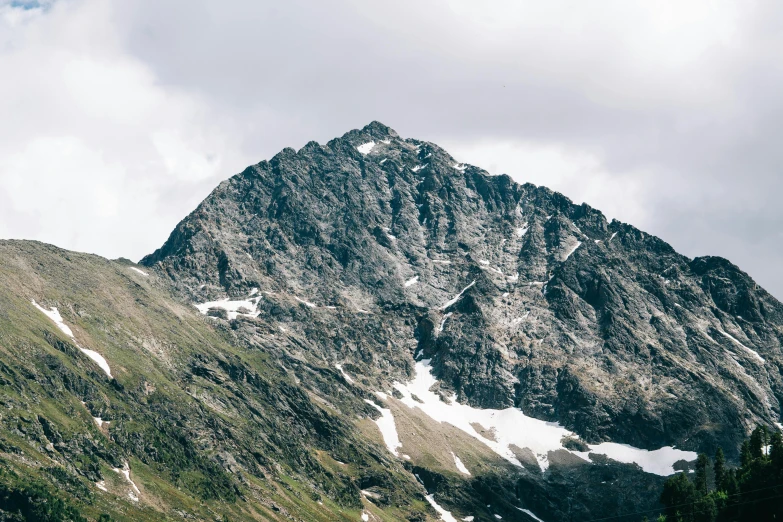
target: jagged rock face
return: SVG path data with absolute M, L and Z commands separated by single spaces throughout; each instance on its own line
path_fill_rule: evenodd
M 542 187 L 519 185 L 506 176 L 491 176 L 476 167 L 460 164 L 434 144 L 399 137 L 391 128 L 375 123 L 323 145 L 311 142 L 297 152 L 289 148 L 222 183 L 192 214 L 180 223 L 162 248 L 141 262 L 169 276 L 179 293 L 194 302 L 247 294 L 254 287 L 266 292 L 258 304 L 262 319 L 284 322 L 308 339 L 297 346 L 304 356 L 335 362 L 346 360 L 378 387 L 411 376 L 413 356 L 432 358 L 436 376 L 463 401 L 479 407 L 519 406 L 529 415 L 560 422 L 589 441 L 612 440 L 649 448 L 672 444 L 710 452 L 718 445 L 735 449 L 752 424 L 779 422 L 783 397 L 783 306 L 730 262 L 714 257 L 687 259 L 661 240 L 618 221 L 610 222 L 598 211 Z

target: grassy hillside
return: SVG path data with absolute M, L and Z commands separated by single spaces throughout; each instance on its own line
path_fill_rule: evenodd
M 35 242 L 1 241 L 0 250 L 0 519 L 96 520 L 105 513 L 113 520 L 172 520 L 186 518 L 210 520 L 360 520 L 363 512 L 379 521 L 436 518 L 423 497 L 424 490 L 396 459 L 390 458 L 375 431 L 357 429 L 358 419 L 376 415 L 359 389 L 350 385 L 334 371 L 313 361 L 292 360 L 263 319 L 248 319 L 227 323 L 200 315 L 197 310 L 173 299 L 163 281 L 132 269 L 132 263 L 70 252 Z M 32 304 L 33 300 L 47 311 L 55 307 L 73 334 L 72 339 Z M 112 379 L 78 348 L 97 351 L 109 363 Z M 370 503 L 359 490 L 372 488 L 381 500 Z M 320 387 L 330 390 L 329 401 L 313 392 Z M 302 371 L 313 375 L 307 386 L 301 386 Z

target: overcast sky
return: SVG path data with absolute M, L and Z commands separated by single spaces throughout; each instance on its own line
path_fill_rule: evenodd
M 136 260 L 160 246 L 174 226 L 220 181 L 290 145 L 296 149 L 313 139 L 323 142 L 378 119 L 403 135 L 439 143 L 459 160 L 551 188 L 661 237 L 687 256 L 720 255 L 729 258 L 779 298 L 783 297 L 783 20 L 783 2 L 726 1 L 576 2 L 509 0 L 302 0 L 270 1 L 248 0 L 60 0 L 40 2 L 0 0 L 0 238 L 37 239 L 70 249 Z

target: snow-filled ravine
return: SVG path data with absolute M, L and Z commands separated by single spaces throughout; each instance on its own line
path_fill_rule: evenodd
M 47 310 L 39 305 L 33 299 L 32 305 L 53 321 L 58 328 L 65 334 L 72 339 L 80 351 L 96 363 L 106 374 L 109 378 L 113 378 L 109 364 L 103 356 L 96 351 L 84 348 L 75 343 L 75 338 L 73 333 L 69 326 L 65 324 L 57 308 L 53 307 L 51 310 Z
M 388 449 L 393 455 L 398 456 L 398 450 L 402 445 L 398 436 L 394 419 L 390 409 L 380 407 L 373 402 L 367 399 L 365 401 L 379 411 L 382 415 L 375 421 L 383 437 L 385 443 Z M 387 397 L 381 393 L 377 393 L 384 401 Z
M 123 468 L 113 468 L 113 471 L 123 476 L 126 482 L 130 484 L 132 490 L 128 492 L 128 496 L 132 501 L 137 502 L 139 501 L 140 490 L 135 483 L 130 477 L 131 470 L 127 461 L 123 462 Z
M 543 421 L 526 416 L 521 410 L 516 408 L 496 409 L 481 409 L 458 403 L 454 396 L 449 403 L 442 401 L 438 395 L 429 389 L 438 381 L 432 374 L 430 360 L 416 361 L 414 379 L 405 384 L 395 382 L 394 386 L 402 395 L 400 402 L 411 408 L 418 408 L 435 421 L 449 423 L 487 446 L 504 459 L 517 466 L 523 467 L 511 447 L 520 449 L 529 448 L 535 455 L 541 469 L 546 470 L 549 464 L 548 451 L 565 450 L 588 461 L 590 453 L 604 455 L 618 462 L 637 464 L 646 472 L 662 476 L 674 474 L 673 464 L 679 460 L 694 461 L 698 455 L 694 452 L 679 450 L 672 447 L 665 447 L 651 451 L 640 449 L 627 445 L 609 442 L 589 446 L 589 451 L 582 452 L 566 449 L 561 442 L 565 437 L 578 439 L 577 435 L 556 423 Z M 379 408 L 383 416 L 377 422 L 389 450 L 396 455 L 401 445 L 390 408 Z M 476 423 L 494 435 L 494 440 L 487 439 L 474 429 Z M 377 393 L 383 400 L 389 400 L 387 394 Z
M 434 498 L 434 494 L 430 494 L 425 496 L 426 499 L 430 504 L 438 513 L 440 515 L 440 519 L 446 522 L 457 522 L 456 518 L 448 511 L 443 508 L 436 502 Z

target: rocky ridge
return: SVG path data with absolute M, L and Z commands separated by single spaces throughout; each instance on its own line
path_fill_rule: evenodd
M 222 183 L 192 214 L 180 223 L 162 248 L 141 262 L 169 276 L 183 297 L 198 302 L 259 288 L 318 305 L 302 308 L 308 319 L 298 326 L 322 359 L 356 364 L 381 388 L 411 377 L 413 355 L 431 358 L 441 386 L 477 408 L 516 406 L 535 417 L 558 422 L 592 442 L 613 440 L 651 449 L 670 444 L 709 451 L 720 445 L 734 449 L 754 424 L 780 422 L 783 393 L 781 345 L 782 305 L 730 262 L 716 257 L 690 259 L 675 252 L 666 242 L 626 224 L 608 220 L 598 211 L 539 186 L 515 184 L 508 176 L 493 177 L 475 166 L 462 165 L 434 144 L 399 137 L 392 129 L 376 122 L 323 145 L 311 142 L 298 151 L 289 148 Z M 324 334 L 326 324 L 351 335 L 335 338 Z M 315 328 L 308 316 L 318 316 Z

